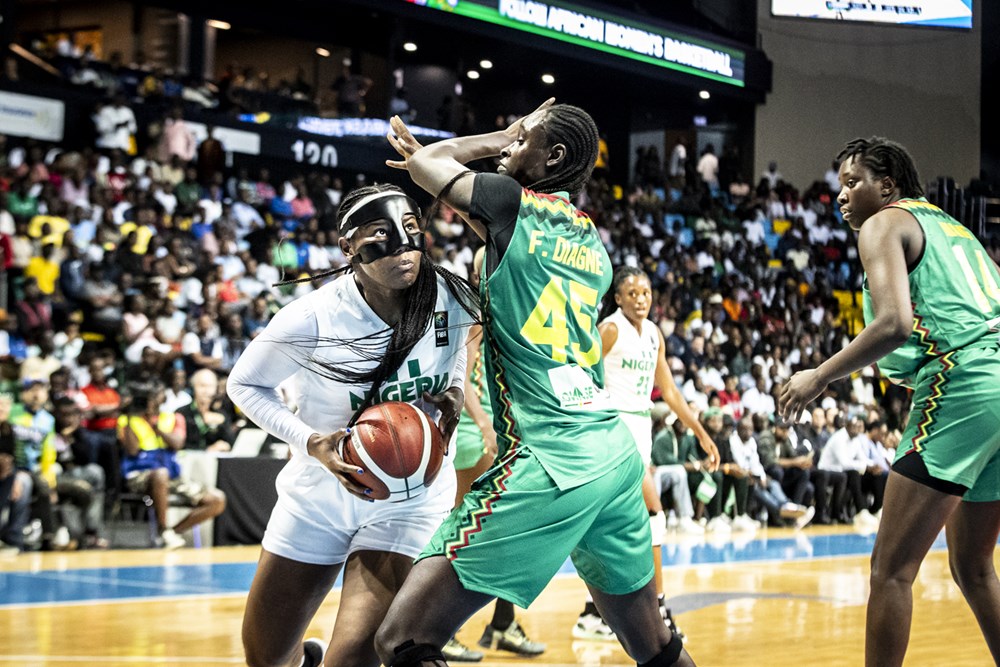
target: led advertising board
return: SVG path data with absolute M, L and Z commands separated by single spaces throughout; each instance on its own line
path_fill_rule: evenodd
M 929 26 L 971 29 L 972 25 L 972 0 L 894 0 L 890 2 L 868 2 L 824 0 L 772 0 L 772 15 L 777 16 L 867 22 L 913 26 Z
M 561 1 L 540 2 L 533 0 L 405 0 L 411 4 L 426 7 L 599 51 L 615 56 L 629 59 L 740 87 L 745 85 L 746 54 L 742 50 L 662 27 Z

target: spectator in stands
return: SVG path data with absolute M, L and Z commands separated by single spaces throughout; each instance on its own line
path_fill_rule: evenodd
M 52 307 L 50 299 L 43 294 L 35 278 L 25 278 L 22 285 L 23 298 L 15 303 L 18 319 L 18 329 L 29 342 L 41 340 L 43 333 L 52 331 Z
M 702 462 L 698 460 L 681 459 L 680 444 L 688 430 L 664 402 L 655 403 L 652 411 L 654 435 L 652 452 L 653 474 L 654 480 L 661 497 L 666 498 L 669 491 L 669 501 L 664 503 L 664 508 L 672 508 L 676 518 L 676 527 L 680 534 L 700 535 L 704 533 L 704 528 L 694 521 L 694 510 L 691 493 L 688 484 L 688 476 L 701 470 Z
M 797 505 L 811 505 L 815 490 L 809 480 L 809 470 L 813 465 L 811 451 L 803 444 L 793 442 L 789 425 L 783 422 L 779 422 L 773 425 L 773 430 L 762 430 L 757 437 L 759 455 L 766 473 L 781 484 L 782 489 L 790 500 Z
M 365 110 L 365 97 L 372 84 L 372 80 L 351 70 L 351 59 L 345 59 L 343 63 L 343 69 L 341 73 L 333 83 L 332 88 L 337 96 L 337 112 L 340 117 L 353 118 L 363 117 Z
M 849 517 L 845 508 L 842 514 L 833 517 L 844 523 L 853 523 L 862 527 L 874 527 L 879 521 L 870 513 L 867 498 L 862 489 L 862 477 L 868 470 L 870 464 L 859 437 L 864 429 L 864 421 L 856 417 L 848 420 L 845 427 L 843 417 L 839 415 L 836 419 L 839 426 L 831 435 L 824 448 L 818 465 L 820 469 L 841 472 L 845 477 L 846 490 L 853 503 L 854 518 Z
M 42 331 L 37 340 L 37 352 L 28 358 L 21 364 L 20 379 L 24 382 L 32 380 L 47 384 L 50 375 L 61 368 L 62 364 L 55 354 L 54 336 L 52 330 Z
M 79 407 L 69 395 L 54 399 L 55 427 L 43 442 L 40 463 L 40 473 L 50 488 L 54 489 L 61 502 L 71 504 L 75 512 L 63 511 L 63 519 L 72 538 L 85 548 L 107 548 L 110 543 L 103 537 L 104 527 L 104 508 L 105 472 L 96 461 L 99 445 L 92 433 L 80 428 L 82 414 Z M 74 517 L 78 514 L 82 515 L 82 521 Z
M 183 118 L 183 111 L 181 107 L 175 107 L 165 121 L 160 141 L 158 156 L 159 162 L 167 162 L 172 160 L 175 156 L 184 162 L 189 162 L 194 158 L 197 143 L 193 132 Z
M 734 463 L 746 472 L 752 498 L 767 510 L 767 520 L 769 525 L 780 526 L 787 520 L 794 520 L 796 527 L 801 528 L 810 522 L 814 514 L 814 509 L 789 502 L 779 483 L 767 476 L 760 459 L 756 441 L 753 435 L 753 422 L 749 416 L 740 420 L 730 438 L 729 447 Z
M 10 416 L 10 422 L 13 428 L 15 447 L 15 465 L 30 476 L 31 513 L 40 520 L 42 525 L 41 548 L 46 550 L 69 547 L 69 533 L 64 529 L 58 531 L 53 505 L 54 490 L 41 474 L 41 456 L 43 443 L 55 429 L 54 416 L 43 407 L 48 401 L 47 382 L 40 380 L 27 380 L 22 383 L 20 402 L 13 405 Z
M 24 530 L 30 521 L 32 486 L 31 478 L 27 471 L 19 470 L 15 463 L 15 439 L 13 427 L 10 421 L 12 405 L 10 395 L 0 394 L 0 520 L 6 515 L 6 520 L 0 524 L 0 552 L 22 549 L 24 542 Z
M 175 452 L 184 446 L 186 435 L 185 421 L 175 413 L 165 413 L 160 410 L 164 397 L 163 387 L 156 383 L 132 386 L 129 408 L 118 420 L 118 433 L 123 447 L 122 474 L 128 489 L 134 493 L 148 494 L 152 499 L 162 546 L 173 549 L 185 546 L 184 538 L 179 534 L 222 513 L 226 505 L 225 495 L 217 490 L 210 490 L 192 482 L 182 480 Z M 194 509 L 173 527 L 167 524 L 167 511 L 171 495 L 178 496 Z
M 777 161 L 770 161 L 768 167 L 761 175 L 761 182 L 766 181 L 769 188 L 773 190 L 777 188 L 778 184 L 783 181 L 783 176 L 778 170 Z
M 882 503 L 894 453 L 887 450 L 884 445 L 888 432 L 885 422 L 877 417 L 866 422 L 865 427 L 865 432 L 858 436 L 868 459 L 869 465 L 862 479 L 863 489 L 874 497 L 869 510 L 876 519 L 881 519 Z
M 109 371 L 113 370 L 103 357 L 95 355 L 88 363 L 89 381 L 81 390 L 88 402 L 89 408 L 83 423 L 84 427 L 94 435 L 98 444 L 97 462 L 101 464 L 105 472 L 108 487 L 117 491 L 120 472 L 118 444 L 116 428 L 122 402 L 119 392 L 108 383 Z
M 198 182 L 204 187 L 208 187 L 216 183 L 221 177 L 225 161 L 225 149 L 223 144 L 216 136 L 215 126 L 208 124 L 206 130 L 207 136 L 197 147 L 197 166 Z
M 237 434 L 228 414 L 220 409 L 223 397 L 219 392 L 219 377 L 213 370 L 202 369 L 192 374 L 191 383 L 193 394 L 193 401 L 178 411 L 184 418 L 187 425 L 184 449 L 229 452 L 235 440 Z
M 719 185 L 718 177 L 719 167 L 719 162 L 715 152 L 714 144 L 708 143 L 705 148 L 699 160 L 696 169 L 701 178 L 704 187 L 709 190 L 717 189 Z
M 185 370 L 172 367 L 168 367 L 164 373 L 164 394 L 165 398 L 161 410 L 165 412 L 181 412 L 183 408 L 191 404 L 193 399 L 188 389 L 188 377 Z M 191 422 L 185 417 L 186 424 Z
M 687 147 L 684 138 L 680 137 L 672 149 L 669 159 L 668 165 L 668 176 L 672 187 L 682 189 L 685 184 L 685 176 L 687 157 Z
M 114 96 L 110 104 L 102 105 L 94 116 L 94 121 L 98 134 L 97 147 L 108 151 L 119 150 L 129 155 L 134 155 L 136 151 L 135 144 L 135 135 L 138 129 L 134 112 L 126 104 L 125 94 L 119 93 Z
M 828 525 L 843 512 L 843 497 L 846 484 L 846 476 L 841 472 L 824 469 L 819 466 L 823 448 L 826 442 L 825 430 L 822 423 L 818 430 L 812 422 L 813 417 L 811 412 L 804 412 L 795 426 L 795 435 L 802 449 L 812 453 L 813 464 L 809 471 L 809 479 L 814 491 L 816 523 L 820 525 Z M 825 420 L 825 414 L 820 409 L 818 418 Z

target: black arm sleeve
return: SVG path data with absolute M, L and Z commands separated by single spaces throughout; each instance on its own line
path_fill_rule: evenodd
M 472 219 L 481 221 L 487 227 L 487 243 L 490 247 L 489 262 L 487 269 L 488 274 L 492 273 L 509 246 L 513 236 L 520 207 L 522 186 L 509 176 L 498 174 L 480 173 L 475 176 L 469 214 Z

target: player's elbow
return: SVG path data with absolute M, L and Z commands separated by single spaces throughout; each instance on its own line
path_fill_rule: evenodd
M 911 332 L 912 326 L 911 322 L 901 317 L 893 317 L 884 319 L 880 328 L 880 332 L 886 341 L 897 346 L 902 345 L 908 338 Z

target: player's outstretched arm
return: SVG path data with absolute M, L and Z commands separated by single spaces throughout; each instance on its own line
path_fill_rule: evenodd
M 684 425 L 693 430 L 701 447 L 708 455 L 708 468 L 711 473 L 717 470 L 721 460 L 716 445 L 704 427 L 694 414 L 673 380 L 665 354 L 666 345 L 661 331 L 657 328 L 657 333 L 659 337 L 659 349 L 654 381 L 655 386 L 659 388 L 663 399 Z
M 906 257 L 904 247 L 916 238 L 922 238 L 922 233 L 916 220 L 906 212 L 891 208 L 882 211 L 865 222 L 860 232 L 858 242 L 859 254 L 866 272 L 875 318 L 846 347 L 815 369 L 801 371 L 792 376 L 782 389 L 779 398 L 778 412 L 785 421 L 795 421 L 810 402 L 820 395 L 829 383 L 873 364 L 906 341 L 911 332 L 913 317 Z
M 412 135 L 398 115 L 389 120 L 394 135 L 389 135 L 388 139 L 397 151 L 404 155 L 405 166 L 415 183 L 433 196 L 438 196 L 447 184 L 466 170 L 466 164 L 475 160 L 498 156 L 504 148 L 517 139 L 522 123 L 526 119 L 545 112 L 554 102 L 554 98 L 550 98 L 529 115 L 517 120 L 504 130 L 444 140 L 421 148 L 407 157 L 396 144 L 408 142 Z M 473 179 L 464 178 L 457 181 L 444 198 L 445 203 L 460 212 L 468 213 L 471 203 Z M 398 162 L 387 161 L 387 165 L 399 167 Z

